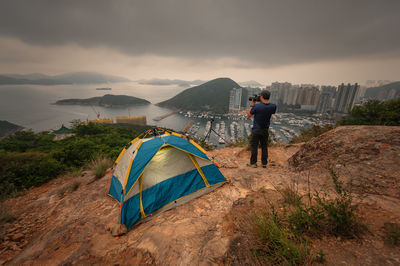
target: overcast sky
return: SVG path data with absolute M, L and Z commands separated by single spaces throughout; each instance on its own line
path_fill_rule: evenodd
M 207 80 L 219 77 L 229 77 L 237 81 L 255 80 L 265 84 L 275 81 L 286 81 L 297 83 L 335 84 L 339 82 L 356 82 L 363 83 L 368 79 L 400 80 L 400 0 L 290 0 L 259 0 L 229 0 L 223 1 L 211 0 L 107 1 L 78 1 L 0 0 L 0 73 L 35 73 L 56 74 L 75 71 L 93 71 L 123 76 L 133 80 L 159 78 L 195 80 Z

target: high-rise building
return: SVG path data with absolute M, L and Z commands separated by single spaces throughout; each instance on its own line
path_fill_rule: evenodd
M 338 88 L 337 95 L 335 102 L 335 109 L 334 107 L 335 112 L 343 113 L 347 113 L 349 109 L 351 109 L 354 105 L 358 88 L 359 88 L 359 86 L 356 82 L 354 85 L 349 84 L 345 86 L 343 82 Z
M 292 86 L 292 84 L 288 82 L 282 82 L 284 83 L 277 82 L 275 82 L 271 84 L 270 88 L 272 94 L 272 91 L 276 91 L 278 92 L 278 96 L 275 103 L 276 103 L 280 104 L 285 102 L 285 99 L 287 99 L 287 95 L 289 91 L 289 90 Z
M 229 111 L 239 111 L 241 106 L 242 88 L 233 88 L 230 92 L 229 109 Z
M 319 113 L 325 113 L 331 110 L 332 110 L 334 98 L 336 94 L 336 87 L 332 86 L 322 86 L 321 88 L 322 90 L 321 95 L 320 95 L 316 109 L 316 112 Z
M 248 96 L 249 97 L 256 95 L 260 95 L 261 91 L 261 89 L 259 88 L 249 88 L 251 87 L 247 88 Z M 250 100 L 249 102 L 247 98 L 246 100 L 246 109 L 248 110 L 250 108 L 251 102 Z
M 295 105 L 298 93 L 299 86 L 297 85 L 293 85 L 288 91 L 285 98 L 284 99 L 283 103 L 287 105 Z
M 296 104 L 301 105 L 317 105 L 320 94 L 320 92 L 318 88 L 316 87 L 300 87 L 298 90 L 298 92 L 296 100 Z

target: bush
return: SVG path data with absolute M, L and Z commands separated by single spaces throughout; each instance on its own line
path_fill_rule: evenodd
M 20 131 L 6 138 L 0 140 L 0 196 L 3 197 L 17 193 L 32 186 L 38 186 L 63 173 L 68 170 L 72 170 L 80 168 L 90 162 L 93 158 L 102 157 L 106 157 L 112 160 L 116 159 L 123 147 L 138 135 L 129 125 L 122 128 L 114 125 L 106 125 L 95 123 L 90 123 L 86 125 L 75 123 L 73 128 L 76 135 L 59 141 L 53 141 L 54 135 L 47 132 L 37 133 L 30 131 Z M 136 126 L 132 128 L 141 128 Z
M 305 238 L 297 237 L 291 233 L 284 221 L 282 221 L 278 214 L 273 211 L 271 212 L 264 212 L 259 214 L 255 214 L 253 218 L 255 223 L 255 228 L 261 242 L 257 248 L 253 250 L 253 254 L 257 257 L 261 257 L 266 260 L 266 264 L 281 265 L 302 265 L 311 263 L 313 259 L 313 256 Z
M 65 169 L 63 165 L 47 154 L 36 152 L 27 152 L 25 153 L 20 153 L 0 154 L 0 179 L 1 197 L 3 197 L 21 189 L 26 189 L 32 186 L 38 186 L 61 174 Z
M 340 125 L 375 125 L 400 126 L 400 98 L 398 98 L 383 102 L 376 100 L 368 100 L 365 104 L 358 106 L 354 106 L 350 111 L 350 118 L 343 118 L 337 122 Z
M 310 128 L 302 130 L 299 136 L 292 138 L 290 141 L 291 144 L 303 142 L 306 142 L 312 139 L 313 138 L 318 136 L 326 132 L 335 128 L 335 126 L 331 124 L 326 124 L 328 125 L 320 126 L 318 125 L 314 125 Z
M 300 200 L 296 201 L 297 204 L 294 209 L 288 211 L 288 220 L 293 231 L 299 234 L 305 233 L 311 236 L 319 236 L 323 234 L 328 235 L 339 236 L 347 238 L 352 238 L 357 237 L 367 229 L 365 225 L 361 222 L 356 213 L 357 205 L 353 204 L 353 199 L 350 191 L 346 189 L 335 172 L 330 167 L 329 169 L 334 185 L 336 196 L 332 199 L 328 199 L 326 192 L 321 193 L 317 191 L 314 193 L 314 197 L 310 197 L 310 203 L 313 199 L 315 203 L 308 206 Z M 294 191 L 289 194 L 296 194 L 296 192 Z

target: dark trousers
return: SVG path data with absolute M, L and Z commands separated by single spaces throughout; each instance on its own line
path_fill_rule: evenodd
M 251 137 L 250 140 L 251 154 L 250 163 L 252 164 L 256 164 L 257 160 L 258 148 L 259 142 L 261 145 L 261 149 L 262 153 L 261 158 L 262 164 L 265 165 L 267 164 L 268 154 L 268 129 L 259 129 L 261 130 L 256 130 L 252 131 Z

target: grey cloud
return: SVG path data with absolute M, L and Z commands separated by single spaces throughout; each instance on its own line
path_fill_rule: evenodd
M 210 59 L 224 57 L 232 57 L 247 62 L 270 66 L 374 55 L 383 56 L 400 54 L 400 34 L 398 34 L 400 1 L 394 0 L 377 1 L 373 0 L 336 0 L 332 1 L 310 0 L 297 0 L 285 1 L 281 0 L 257 1 L 210 0 L 194 1 L 161 0 L 157 1 L 108 1 L 104 0 L 82 1 L 34 1 L 2 0 L 0 4 L 0 35 L 17 38 L 31 44 L 50 45 L 76 44 L 87 47 L 98 46 L 110 47 L 129 55 L 140 55 L 147 54 L 195 59 Z

